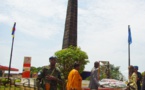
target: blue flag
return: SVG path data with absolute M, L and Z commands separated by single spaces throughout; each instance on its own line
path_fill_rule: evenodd
M 132 43 L 132 39 L 131 32 L 130 25 L 128 25 L 128 44 L 131 44 Z

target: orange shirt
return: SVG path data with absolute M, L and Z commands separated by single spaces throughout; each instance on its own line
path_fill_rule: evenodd
M 66 85 L 67 89 L 68 90 L 74 89 L 77 90 L 82 90 L 82 86 L 81 88 L 82 82 L 82 78 L 79 73 L 76 69 L 72 69 L 74 70 L 71 70 L 68 76 L 67 87 Z

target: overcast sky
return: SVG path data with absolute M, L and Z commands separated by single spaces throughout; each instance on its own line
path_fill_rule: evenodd
M 90 62 L 86 66 L 85 70 L 90 71 L 95 61 L 108 61 L 115 66 L 120 66 L 120 71 L 127 77 L 128 59 L 128 24 L 131 28 L 132 38 L 132 43 L 130 49 L 131 65 L 138 65 L 141 72 L 145 71 L 145 38 L 145 0 L 78 0 L 78 47 L 79 47 L 88 54 Z M 31 65 L 37 67 L 49 64 L 49 57 L 53 55 L 57 51 L 62 49 L 62 43 L 64 31 L 65 22 L 68 0 L 0 0 L 0 44 L 0 64 L 4 65 L 9 66 L 11 48 L 12 40 L 11 32 L 14 22 L 16 22 L 16 28 L 14 45 L 13 50 L 13 54 L 11 66 L 17 68 L 19 68 L 19 72 L 22 72 L 23 67 L 24 57 L 27 56 L 32 57 Z

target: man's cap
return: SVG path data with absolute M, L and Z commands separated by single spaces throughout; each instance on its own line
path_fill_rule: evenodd
M 49 59 L 49 60 L 56 59 L 58 58 L 55 56 L 51 56 Z
M 133 66 L 135 67 L 133 68 L 138 70 L 138 66 Z

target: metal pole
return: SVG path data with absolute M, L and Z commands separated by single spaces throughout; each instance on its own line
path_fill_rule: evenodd
M 10 56 L 9 66 L 8 75 L 8 79 L 9 81 L 10 74 L 11 64 L 12 58 L 13 46 L 14 40 L 14 36 L 12 39 L 12 43 Z
M 128 66 L 130 66 L 130 44 L 128 44 Z

